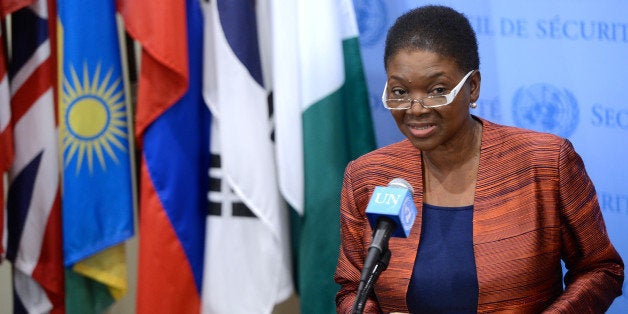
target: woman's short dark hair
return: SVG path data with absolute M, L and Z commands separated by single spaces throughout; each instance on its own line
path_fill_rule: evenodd
M 453 59 L 464 73 L 479 68 L 479 56 L 476 35 L 467 18 L 462 14 L 448 7 L 430 5 L 414 9 L 400 16 L 388 31 L 385 44 L 384 65 L 386 69 L 391 57 L 401 50 L 405 49 L 414 50 L 426 50 Z

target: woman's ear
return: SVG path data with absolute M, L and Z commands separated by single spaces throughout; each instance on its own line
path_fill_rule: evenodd
M 481 78 L 481 74 L 479 70 L 477 70 L 471 75 L 470 80 L 470 103 L 474 103 L 479 99 L 480 93 Z

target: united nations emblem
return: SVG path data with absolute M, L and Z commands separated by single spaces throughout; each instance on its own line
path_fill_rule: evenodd
M 558 88 L 549 84 L 539 83 L 526 88 L 525 86 L 518 89 L 513 98 L 512 105 L 512 110 L 514 122 L 517 126 L 543 132 L 552 133 L 567 138 L 575 131 L 579 120 L 579 111 L 577 101 L 571 92 L 566 89 L 561 90 Z
M 386 8 L 382 0 L 356 0 L 354 2 L 356 15 L 357 17 L 360 34 L 360 41 L 362 46 L 372 46 L 380 41 L 386 30 L 387 17 Z

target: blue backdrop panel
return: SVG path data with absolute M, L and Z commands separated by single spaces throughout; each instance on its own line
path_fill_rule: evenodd
M 478 37 L 481 62 L 482 83 L 481 94 L 475 114 L 499 123 L 553 133 L 570 139 L 584 160 L 588 172 L 595 184 L 611 239 L 625 261 L 628 261 L 628 132 L 628 98 L 624 95 L 628 90 L 627 75 L 628 69 L 628 2 L 619 0 L 505 1 L 410 1 L 354 0 L 360 31 L 362 50 L 378 144 L 384 146 L 403 138 L 387 110 L 383 108 L 379 99 L 385 82 L 385 74 L 382 57 L 386 31 L 398 16 L 411 9 L 424 4 L 437 3 L 448 5 L 465 14 L 470 20 Z M 628 282 L 624 282 L 624 295 L 616 299 L 607 313 L 628 313 Z

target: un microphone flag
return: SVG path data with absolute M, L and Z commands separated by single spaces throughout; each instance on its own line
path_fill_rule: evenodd
M 405 180 L 400 178 L 394 178 L 386 187 L 380 186 L 375 188 L 366 210 L 366 215 L 369 221 L 372 230 L 376 230 L 377 222 L 383 218 L 385 218 L 393 222 L 395 226 L 391 236 L 406 238 L 408 237 L 416 217 L 417 211 L 412 197 L 413 193 L 413 189 L 409 183 Z

